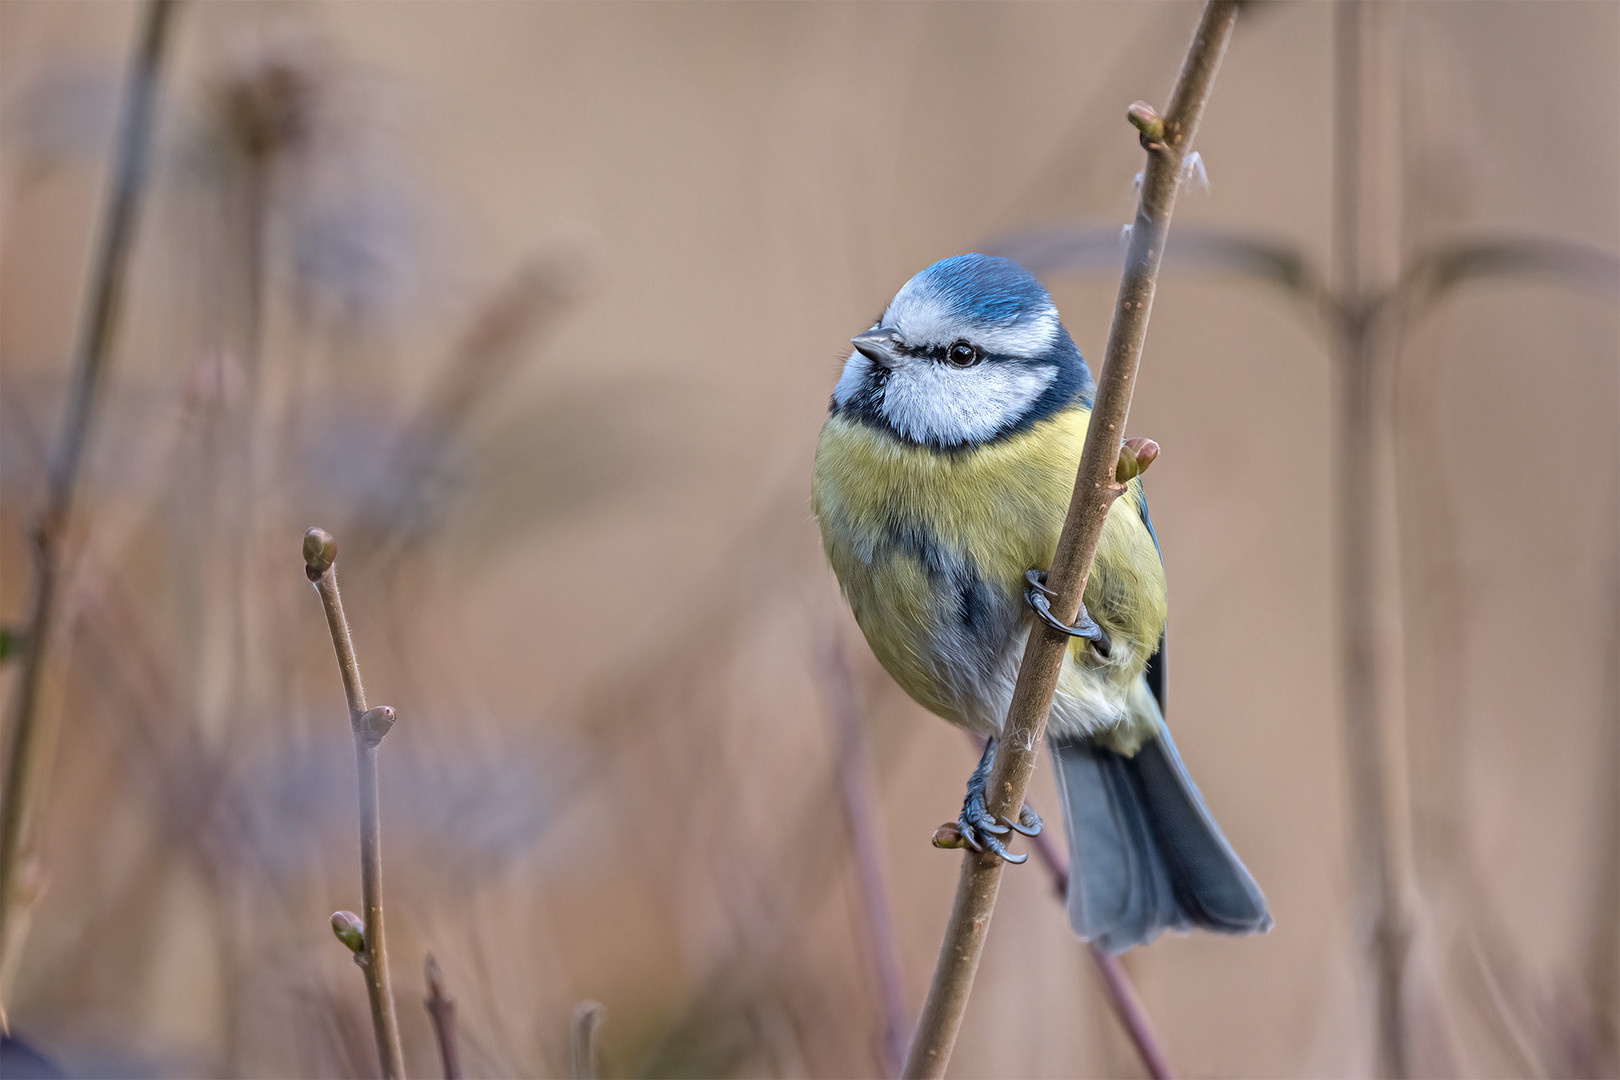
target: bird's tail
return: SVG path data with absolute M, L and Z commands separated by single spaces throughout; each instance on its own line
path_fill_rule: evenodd
M 1114 954 L 1149 942 L 1166 929 L 1185 930 L 1195 926 L 1223 933 L 1242 934 L 1270 929 L 1272 922 L 1260 889 L 1221 832 L 1180 759 L 1170 735 L 1161 722 L 1158 732 L 1129 757 L 1084 739 L 1054 742 L 1054 758 L 1071 858 L 1067 909 L 1072 927 L 1083 938 Z

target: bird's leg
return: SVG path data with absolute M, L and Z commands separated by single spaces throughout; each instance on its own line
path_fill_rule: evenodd
M 1052 613 L 1049 598 L 1057 594 L 1045 585 L 1046 576 L 1044 571 L 1032 569 L 1025 574 L 1027 585 L 1025 592 L 1026 601 L 1044 623 L 1055 630 L 1089 641 L 1104 656 L 1110 655 L 1111 643 L 1107 634 L 1090 616 L 1082 601 L 1075 624 L 1071 626 L 1063 623 Z
M 979 763 L 968 780 L 967 793 L 957 824 L 965 842 L 976 851 L 988 850 L 1010 863 L 1022 864 L 1029 856 L 1011 854 L 999 838 L 1014 830 L 1028 836 L 1038 835 L 1042 826 L 1039 816 L 1026 805 L 1021 809 L 1018 820 L 1006 819 L 999 821 L 989 813 L 986 803 L 986 790 L 995 755 L 995 742 L 993 738 L 987 741 Z

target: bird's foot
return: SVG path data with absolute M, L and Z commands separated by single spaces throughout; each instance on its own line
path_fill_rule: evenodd
M 998 819 L 989 812 L 986 803 L 986 791 L 991 766 L 994 759 L 994 740 L 990 740 L 978 766 L 968 781 L 967 791 L 957 825 L 962 841 L 977 852 L 988 851 L 1010 863 L 1021 864 L 1027 860 L 1028 854 L 1015 855 L 1008 851 L 1001 838 L 1014 831 L 1030 837 L 1041 832 L 1042 821 L 1029 806 L 1022 807 L 1017 820 L 1009 818 Z
M 988 851 L 1009 863 L 1021 864 L 1027 860 L 1028 854 L 1014 854 L 1009 851 L 1001 838 L 1009 833 L 1014 828 L 1027 835 L 1031 834 L 1023 823 L 1010 822 L 1003 824 L 991 815 L 986 808 L 982 788 L 977 792 L 970 791 L 964 803 L 957 825 L 963 842 L 969 847 L 978 852 Z M 1026 807 L 1021 819 L 1030 813 Z
M 1026 601 L 1039 618 L 1049 627 L 1072 636 L 1088 640 L 1104 657 L 1110 653 L 1111 643 L 1107 634 L 1090 616 L 1082 601 L 1074 626 L 1062 622 L 1052 613 L 1049 598 L 1057 594 L 1045 585 L 1046 576 L 1044 571 L 1030 569 L 1025 576 L 1027 586 L 1025 592 Z

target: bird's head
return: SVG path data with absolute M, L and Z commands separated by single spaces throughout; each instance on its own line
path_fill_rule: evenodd
M 1010 259 L 967 253 L 942 260 L 916 274 L 898 292 L 873 328 L 851 339 L 855 347 L 834 390 L 831 410 L 885 429 L 904 440 L 940 449 L 971 447 L 1018 431 L 1078 401 L 1089 406 L 1094 388 L 1089 371 L 1061 321 L 1049 294 L 1034 276 Z

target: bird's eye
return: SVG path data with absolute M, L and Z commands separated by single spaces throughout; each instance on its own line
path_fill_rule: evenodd
M 979 351 L 973 346 L 963 341 L 958 341 L 947 350 L 946 360 L 954 366 L 961 368 L 971 367 L 979 362 L 981 358 Z

